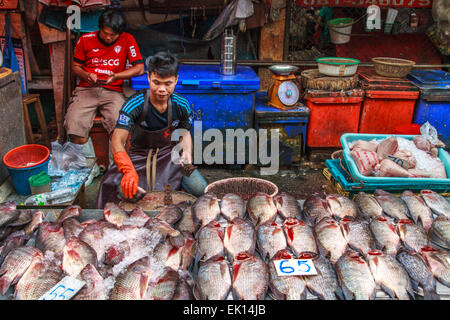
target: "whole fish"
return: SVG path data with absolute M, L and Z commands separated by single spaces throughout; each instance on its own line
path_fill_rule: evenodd
M 221 201 L 220 206 L 222 214 L 230 221 L 237 217 L 242 218 L 245 216 L 246 208 L 245 209 L 245 204 L 242 198 L 238 195 L 231 193 L 229 193 L 224 195 Z
M 368 255 L 367 258 L 369 266 L 375 281 L 392 299 L 406 300 L 410 300 L 410 296 L 414 298 L 414 293 L 410 282 L 409 275 L 400 263 L 393 256 L 384 254 L 379 250 L 371 250 Z
M 269 263 L 269 272 L 270 278 L 269 287 L 272 293 L 277 300 L 305 300 L 307 294 L 305 281 L 302 277 L 298 276 L 278 276 L 276 269 L 275 262 L 276 260 L 295 259 L 291 253 L 288 250 L 284 249 L 275 254 Z
M 378 202 L 375 198 L 369 195 L 364 192 L 360 192 L 354 197 L 354 202 L 358 205 L 360 214 L 368 220 L 372 219 L 373 218 L 377 218 L 378 216 L 382 216 L 383 210 L 379 203 Z
M 32 215 L 31 210 L 19 210 L 19 215 L 14 221 L 9 223 L 8 226 L 15 227 L 26 225 L 32 221 Z
M 176 205 L 172 204 L 163 209 L 160 213 L 155 216 L 155 218 L 157 218 L 170 224 L 173 225 L 181 219 L 183 215 L 183 211 Z
M 56 222 L 58 224 L 60 224 L 65 220 L 69 218 L 75 218 L 79 217 L 82 211 L 82 209 L 81 207 L 76 205 L 72 205 L 62 210 Z
M 144 227 L 150 218 L 144 211 L 141 207 L 137 207 L 131 211 L 129 215 L 124 221 L 123 225 L 129 225 L 139 227 Z
M 48 260 L 44 258 L 34 260 L 20 279 L 16 286 L 14 297 L 15 300 L 36 300 L 43 296 L 43 295 L 60 281 L 64 276 L 58 265 L 51 260 Z
M 36 210 L 33 214 L 31 222 L 26 226 L 25 226 L 24 230 L 26 235 L 30 235 L 34 233 L 34 232 L 43 221 L 45 215 L 44 214 L 41 210 Z
M 398 222 L 397 227 L 398 233 L 403 243 L 408 249 L 413 250 L 419 252 L 421 248 L 428 245 L 428 239 L 426 234 L 424 230 L 413 222 L 412 220 L 407 219 L 403 219 Z
M 236 300 L 262 300 L 265 298 L 269 283 L 269 274 L 267 265 L 262 260 L 256 256 L 243 251 L 237 255 L 233 263 L 232 270 L 233 270 L 232 285 L 233 298 Z
M 0 214 L 0 228 L 8 226 L 9 224 L 13 222 L 18 218 L 20 214 L 20 210 L 13 210 L 9 211 L 1 211 Z
M 180 270 L 187 270 L 190 266 L 193 260 L 195 255 L 194 253 L 196 249 L 195 244 L 195 240 L 190 233 L 183 233 L 176 237 L 172 237 L 169 241 L 173 246 L 182 248 L 181 255 Z
M 204 226 L 217 218 L 220 214 L 220 210 L 219 201 L 217 197 L 211 194 L 204 194 L 197 199 L 192 206 L 193 212 L 197 220 L 200 221 L 200 226 Z
M 426 231 L 430 228 L 433 221 L 432 213 L 429 207 L 425 203 L 421 197 L 414 195 L 414 193 L 410 191 L 404 191 L 401 196 L 401 198 L 406 204 L 408 208 L 411 217 L 417 225 L 419 223 L 419 219 L 422 226 Z
M 81 232 L 82 232 L 84 228 L 81 223 L 77 220 L 73 218 L 69 218 L 64 220 L 62 224 L 64 232 L 65 237 L 66 241 L 72 237 L 78 237 Z
M 0 267 L 1 265 L 8 254 L 15 249 L 24 245 L 25 241 L 28 240 L 23 230 L 22 230 L 15 232 L 8 236 L 3 242 L 1 247 L 0 248 Z
M 440 216 L 433 220 L 433 222 L 429 233 L 430 237 L 430 240 L 445 248 L 450 249 L 450 218 L 449 218 L 445 216 Z
M 95 268 L 97 265 L 97 256 L 95 250 L 83 241 L 75 237 L 71 237 L 66 243 L 63 250 L 63 256 L 62 263 L 63 271 L 74 278 L 77 277 L 87 264 L 92 264 Z
M 340 286 L 342 289 L 346 300 L 374 300 L 376 296 L 376 284 L 369 267 L 365 260 L 355 251 L 350 249 L 338 260 L 335 266 L 337 276 L 339 280 Z
M 104 216 L 105 220 L 119 227 L 123 225 L 124 221 L 128 218 L 128 214 L 123 210 L 113 203 L 106 203 L 104 209 Z
M 231 269 L 231 265 L 225 257 L 221 256 L 215 256 L 201 263 L 197 275 L 197 281 L 195 286 L 195 290 L 197 293 L 200 300 L 225 300 L 227 297 L 232 287 L 232 281 L 230 269 Z
M 394 255 L 396 254 L 401 245 L 400 238 L 397 233 L 394 225 L 384 217 L 380 216 L 370 222 L 369 227 L 373 234 L 378 248 L 387 254 Z
M 193 291 L 194 282 L 189 272 L 183 270 L 179 270 L 178 275 L 179 279 L 175 293 L 173 297 L 173 300 L 194 300 Z
M 371 231 L 370 232 L 369 224 L 366 220 L 350 218 L 345 218 L 340 221 L 341 228 L 344 236 L 347 241 L 349 246 L 360 253 L 366 257 L 369 251 L 375 249 L 375 239 Z
M 376 189 L 374 193 L 376 199 L 382 207 L 384 212 L 391 217 L 398 220 L 403 219 L 408 219 L 408 210 L 406 205 L 401 199 L 390 193 L 380 189 Z
M 177 288 L 178 278 L 178 273 L 170 268 L 165 268 L 163 272 L 155 279 L 151 279 L 148 285 L 147 291 L 145 295 L 144 300 L 172 300 L 173 297 Z
M 106 300 L 107 298 L 105 291 L 105 285 L 104 280 L 94 265 L 88 263 L 83 269 L 80 273 L 78 278 L 86 282 L 82 288 L 71 300 Z
M 347 242 L 342 233 L 339 224 L 332 218 L 324 218 L 315 225 L 314 230 L 316 237 L 317 242 L 320 253 L 329 259 L 332 264 L 335 264 L 339 258 L 343 255 L 347 247 Z
M 153 254 L 154 258 L 165 266 L 171 268 L 177 272 L 180 268 L 182 260 L 183 247 L 176 246 L 170 243 L 167 239 L 166 241 L 157 245 L 154 250 Z
M 317 271 L 317 275 L 304 276 L 304 279 L 306 283 L 306 286 L 310 292 L 321 300 L 337 300 L 338 298 L 343 300 L 344 298 L 341 288 L 339 286 L 338 280 L 334 269 L 331 263 L 326 259 L 322 256 L 316 253 L 312 252 L 304 252 L 298 256 L 298 259 L 312 259 L 312 260 Z
M 224 246 L 223 242 L 224 234 L 224 227 L 216 221 L 212 221 L 207 225 L 199 230 L 197 236 L 197 248 L 199 256 L 205 260 L 207 260 L 214 256 L 219 255 L 224 255 Z
M 180 235 L 180 231 L 174 229 L 171 225 L 166 222 L 156 218 L 151 218 L 149 219 L 148 219 L 145 225 L 145 227 L 151 230 L 155 230 L 157 231 L 164 237 L 170 236 L 171 237 L 175 237 Z
M 80 234 L 78 238 L 88 244 L 92 248 L 94 249 L 97 255 L 97 261 L 102 264 L 105 254 L 105 249 L 106 251 L 105 245 L 103 239 L 104 229 L 109 228 L 114 225 L 106 222 L 98 221 L 99 222 L 91 223 L 86 226 Z
M 2 264 L 0 270 L 0 292 L 3 296 L 11 285 L 16 284 L 34 260 L 42 258 L 43 254 L 37 249 L 32 247 L 23 246 L 13 249 L 6 257 L 5 260 Z
M 448 200 L 437 193 L 431 190 L 421 190 L 421 194 L 423 198 L 428 206 L 435 214 L 450 217 L 450 204 Z
M 249 199 L 247 205 L 247 211 L 249 215 L 251 221 L 256 225 L 264 223 L 270 221 L 274 221 L 277 215 L 277 209 L 273 201 L 273 198 L 266 193 L 258 192 Z
M 303 208 L 303 216 L 308 222 L 312 227 L 318 221 L 319 221 L 326 217 L 331 217 L 331 212 L 329 208 L 328 203 L 317 194 L 313 194 L 304 201 Z
M 287 193 L 283 192 L 281 192 L 274 197 L 274 201 L 277 208 L 279 214 L 284 218 L 301 218 L 301 207 L 298 201 L 291 195 Z
M 233 261 L 234 257 L 239 253 L 245 251 L 253 255 L 255 249 L 256 241 L 256 235 L 253 227 L 250 222 L 244 219 L 240 218 L 234 218 L 228 225 L 225 229 L 223 241 L 229 260 Z
M 45 253 L 46 250 L 53 251 L 57 256 L 62 256 L 64 247 L 66 242 L 62 226 L 54 223 L 48 222 L 42 222 L 38 228 L 38 232 L 36 240 L 36 247 Z
M 111 291 L 109 299 L 112 300 L 142 300 L 146 294 L 150 278 L 151 272 L 151 262 L 150 257 L 146 256 L 136 261 L 129 266 L 128 267 L 125 272 L 122 273 L 117 276 L 114 287 Z
M 440 250 L 430 247 L 425 247 L 421 249 L 421 253 L 429 268 L 435 278 L 441 283 L 450 288 L 450 254 L 444 250 Z
M 257 238 L 257 242 L 260 253 L 264 260 L 268 261 L 279 251 L 287 248 L 286 238 L 284 234 L 282 225 L 278 224 L 274 221 L 275 222 L 267 222 L 259 226 L 256 230 Z
M 396 256 L 397 260 L 401 263 L 409 275 L 411 279 L 411 283 L 415 291 L 418 291 L 418 284 L 422 287 L 424 294 L 424 300 L 436 300 L 440 298 L 436 293 L 436 282 L 431 272 L 428 268 L 425 262 L 419 253 L 405 249 L 406 248 L 401 248 Z
M 193 210 L 191 205 L 183 210 L 183 215 L 181 219 L 179 221 L 176 226 L 176 229 L 180 231 L 181 232 L 188 232 L 192 234 L 195 234 L 198 230 L 200 223 L 197 219 L 193 213 Z
M 335 218 L 341 219 L 345 217 L 357 217 L 358 213 L 358 208 L 356 204 L 351 200 L 344 196 L 337 194 L 331 194 L 326 197 L 327 204 L 332 214 Z
M 294 218 L 287 218 L 283 224 L 283 228 L 288 246 L 292 250 L 295 255 L 299 255 L 302 252 L 308 251 L 311 252 L 318 252 L 317 245 L 314 236 L 313 231 L 311 227 L 301 220 Z

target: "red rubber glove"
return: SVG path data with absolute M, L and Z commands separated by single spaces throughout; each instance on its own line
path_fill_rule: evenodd
M 115 153 L 113 157 L 114 161 L 118 168 L 119 172 L 123 174 L 123 179 L 122 177 L 121 184 L 122 190 L 124 194 L 127 199 L 132 199 L 136 195 L 139 182 L 139 178 L 137 173 L 134 167 L 128 154 L 124 151 L 120 151 Z

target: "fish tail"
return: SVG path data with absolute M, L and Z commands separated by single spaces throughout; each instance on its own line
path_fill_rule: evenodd
M 9 288 L 12 281 L 12 279 L 6 275 L 5 275 L 0 278 L 0 293 L 3 295 L 5 295 L 6 292 Z

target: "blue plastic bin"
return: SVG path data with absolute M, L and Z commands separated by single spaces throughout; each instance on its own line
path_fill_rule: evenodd
M 450 186 L 450 179 L 422 178 L 385 177 L 379 177 L 365 176 L 360 173 L 350 153 L 349 143 L 359 140 L 363 140 L 370 141 L 374 139 L 379 140 L 394 137 L 400 137 L 411 140 L 416 136 L 412 135 L 393 135 L 371 134 L 358 134 L 348 133 L 341 136 L 341 143 L 343 147 L 343 152 L 349 171 L 352 176 L 357 178 L 365 183 L 383 183 L 402 184 L 406 186 L 414 184 L 425 189 L 430 184 L 445 186 Z M 443 149 L 439 147 L 439 157 L 446 169 L 447 177 L 450 177 L 450 155 Z
M 175 92 L 181 95 L 189 101 L 194 113 L 194 125 L 191 131 L 193 139 L 195 139 L 194 132 L 195 125 L 200 125 L 201 120 L 202 135 L 207 130 L 212 128 L 221 130 L 223 134 L 226 129 L 241 129 L 246 130 L 254 127 L 254 117 L 255 93 L 260 89 L 260 82 L 259 78 L 252 68 L 243 66 L 238 66 L 236 70 L 236 74 L 232 76 L 225 76 L 220 73 L 218 65 L 180 65 L 178 82 L 175 88 Z M 148 84 L 147 73 L 141 76 L 132 78 L 132 90 L 148 89 Z M 195 157 L 195 144 L 194 147 L 194 163 L 198 163 Z M 204 142 L 203 147 L 207 146 L 211 142 Z M 224 145 L 226 141 L 226 136 L 224 135 Z
M 39 165 L 32 167 L 20 169 L 12 168 L 7 166 L 12 181 L 15 189 L 18 194 L 23 195 L 31 195 L 31 191 L 29 183 L 28 178 L 39 173 L 43 171 L 48 173 L 48 165 L 50 160 L 50 156 L 45 162 Z
M 421 125 L 427 121 L 437 129 L 438 134 L 442 135 L 443 142 L 450 146 L 450 123 L 449 119 L 450 109 L 450 73 L 440 70 L 416 70 L 409 73 L 408 77 L 420 90 L 420 96 L 417 102 L 413 119 L 413 122 Z

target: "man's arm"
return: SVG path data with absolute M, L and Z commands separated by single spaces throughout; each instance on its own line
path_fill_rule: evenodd
M 106 84 L 108 84 L 114 81 L 118 80 L 129 79 L 133 77 L 142 75 L 145 71 L 144 65 L 142 62 L 141 64 L 137 64 L 128 69 L 123 71 L 119 73 L 112 73 L 108 79 Z
M 96 83 L 97 79 L 97 75 L 93 73 L 90 73 L 84 70 L 81 64 L 75 61 L 72 61 L 72 70 L 75 74 L 76 76 L 82 80 L 86 81 L 90 84 L 88 85 L 94 86 Z
M 113 133 L 111 139 L 111 151 L 113 155 L 118 152 L 122 151 L 126 152 L 124 146 L 128 137 L 129 133 L 129 131 L 125 129 L 117 128 L 113 131 Z

